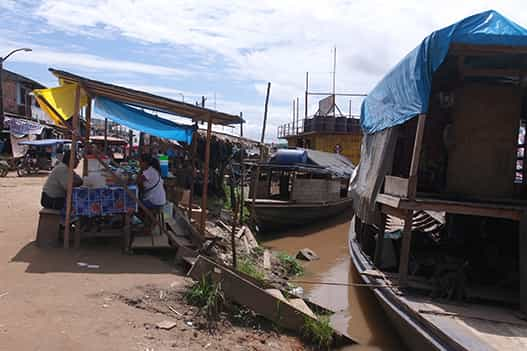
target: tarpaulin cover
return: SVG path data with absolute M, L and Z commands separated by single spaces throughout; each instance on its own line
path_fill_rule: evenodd
M 450 45 L 454 43 L 463 44 L 521 46 L 527 46 L 527 30 L 506 18 L 499 13 L 491 10 L 468 17 L 450 26 L 434 32 L 427 37 L 382 79 L 362 103 L 361 110 L 361 125 L 364 132 L 370 134 L 401 124 L 421 113 L 427 112 L 429 103 L 433 74 L 444 60 L 449 50 Z
M 129 106 L 125 104 L 102 97 L 97 97 L 95 101 L 95 113 L 102 118 L 106 118 L 129 128 L 162 138 L 183 142 L 190 144 L 192 140 L 192 135 L 195 129 L 194 126 L 182 125 Z
M 41 134 L 43 130 L 44 126 L 40 123 L 28 120 L 16 118 L 5 117 L 4 124 L 9 127 L 10 133 L 19 135 L 34 134 Z
M 23 145 L 36 146 L 50 146 L 58 144 L 72 143 L 70 139 L 40 139 L 42 140 L 22 141 L 17 144 Z
M 75 84 L 67 84 L 53 88 L 33 90 L 33 93 L 39 105 L 53 120 L 57 125 L 64 125 L 64 122 L 72 117 L 75 112 L 75 97 L 77 85 Z M 80 89 L 81 94 L 80 101 L 80 107 L 87 105 L 88 99 L 82 89 Z

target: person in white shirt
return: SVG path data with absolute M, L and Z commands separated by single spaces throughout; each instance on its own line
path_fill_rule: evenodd
M 166 202 L 166 195 L 163 181 L 161 174 L 159 161 L 155 158 L 148 154 L 142 154 L 140 161 L 141 173 L 137 180 L 141 193 L 141 200 L 146 207 L 150 209 L 162 208 Z

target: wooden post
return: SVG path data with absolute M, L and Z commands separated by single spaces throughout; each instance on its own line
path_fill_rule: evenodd
M 106 117 L 104 120 L 104 154 L 107 155 L 108 149 L 107 137 L 108 129 L 108 120 Z
M 133 152 L 133 130 L 131 129 L 129 129 L 128 142 L 129 148 L 128 159 L 131 160 L 132 158 Z
M 240 174 L 241 172 L 240 179 L 240 211 L 239 222 L 241 226 L 243 223 L 243 219 L 244 197 L 244 178 L 245 168 L 243 163 L 244 161 L 244 156 L 243 133 L 243 114 L 244 113 L 240 112 L 240 120 L 241 118 L 240 127 Z
M 408 267 L 412 234 L 413 211 L 411 210 L 407 212 L 407 213 L 404 219 L 404 222 L 402 234 L 402 245 L 400 254 L 399 273 L 399 284 L 401 288 L 405 288 L 408 284 Z
M 210 116 L 208 117 L 207 132 L 205 154 L 205 161 L 203 179 L 203 186 L 201 204 L 202 209 L 200 221 L 200 230 L 203 236 L 205 236 L 205 230 L 207 214 L 207 206 L 208 184 L 210 157 L 211 132 L 212 125 L 212 121 Z
M 414 200 L 416 196 L 417 188 L 417 180 L 419 164 L 422 145 L 422 141 L 424 132 L 426 118 L 426 114 L 419 114 L 418 121 L 415 138 L 411 163 L 409 176 L 409 180 L 408 199 Z
M 263 122 L 261 138 L 260 143 L 260 161 L 257 165 L 255 175 L 252 182 L 253 191 L 253 195 L 251 207 L 251 215 L 254 219 L 255 213 L 254 209 L 255 205 L 256 196 L 257 192 L 256 189 L 259 178 L 260 168 L 260 164 L 263 160 L 264 155 L 263 154 L 264 146 L 265 132 L 267 119 L 268 107 L 271 83 L 268 81 L 266 96 L 264 111 L 264 118 Z
M 199 135 L 198 126 L 196 122 L 191 145 L 191 166 L 192 174 L 189 194 L 188 205 L 188 218 L 190 222 L 192 218 L 192 211 L 193 197 L 196 174 L 197 151 L 198 141 Z
M 387 217 L 386 214 L 381 211 L 380 212 L 380 217 L 381 217 L 379 225 L 379 232 L 377 236 L 376 242 L 375 253 L 374 261 L 375 265 L 379 270 L 381 269 L 382 261 L 383 250 L 384 240 L 384 236 L 386 228 L 386 221 Z
M 527 314 L 527 211 L 524 211 L 520 217 L 519 228 L 519 264 L 520 286 L 520 309 L 522 313 Z
M 65 223 L 64 234 L 64 248 L 69 248 L 69 244 L 71 221 L 72 198 L 73 182 L 74 178 L 73 175 L 75 163 L 77 142 L 78 136 L 79 115 L 80 101 L 80 86 L 76 85 L 75 97 L 75 101 L 74 106 L 75 108 L 72 121 L 72 139 L 70 151 L 70 157 L 68 171 L 69 169 L 69 175 L 67 184 L 66 205 Z M 75 241 L 75 245 L 77 248 L 78 243 L 76 237 Z
M 91 132 L 91 102 L 92 102 L 91 98 L 88 98 L 88 102 L 86 108 L 86 136 L 84 144 L 84 153 L 83 172 L 83 176 L 87 176 L 88 174 L 88 168 L 87 149 L 89 144 Z

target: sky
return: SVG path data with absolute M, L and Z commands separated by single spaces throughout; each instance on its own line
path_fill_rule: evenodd
M 433 31 L 449 25 L 467 16 L 491 9 L 496 10 L 522 26 L 527 27 L 527 4 L 523 1 L 451 1 L 415 1 L 337 0 L 333 1 L 283 0 L 240 1 L 236 0 L 58 0 L 52 1 L 0 0 L 0 56 L 17 47 L 30 47 L 34 51 L 17 53 L 4 63 L 4 67 L 34 79 L 48 86 L 57 86 L 58 82 L 48 71 L 49 66 L 91 78 L 193 103 L 205 95 L 207 107 L 234 114 L 242 112 L 245 120 L 244 133 L 251 138 L 260 140 L 267 82 L 271 82 L 271 89 L 266 141 L 277 141 L 277 127 L 292 120 L 292 100 L 299 96 L 301 116 L 304 112 L 305 72 L 310 72 L 310 91 L 330 92 L 332 87 L 333 51 L 337 47 L 336 90 L 343 93 L 368 93 L 391 68 Z M 308 104 L 308 114 L 314 114 L 317 108 L 317 98 L 312 96 Z M 349 111 L 349 98 L 339 98 L 338 103 L 342 111 Z M 360 113 L 360 98 L 353 98 L 351 104 L 353 114 Z M 237 134 L 239 129 L 225 128 L 225 132 Z

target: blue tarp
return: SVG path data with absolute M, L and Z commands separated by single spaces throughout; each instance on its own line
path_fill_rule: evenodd
M 102 97 L 97 97 L 95 101 L 95 113 L 101 117 L 106 118 L 129 128 L 162 138 L 183 142 L 190 144 L 192 140 L 192 135 L 195 129 L 194 126 L 182 125 L 129 106 L 125 104 Z
M 527 46 L 527 30 L 506 18 L 499 13 L 491 10 L 468 17 L 450 26 L 434 32 L 424 39 L 421 44 L 412 51 L 387 74 L 376 86 L 363 102 L 361 109 L 361 125 L 364 132 L 370 134 L 401 124 L 421 113 L 426 113 L 428 109 L 433 74 L 444 60 L 449 50 L 450 45 L 454 43 L 465 44 L 488 45 Z

